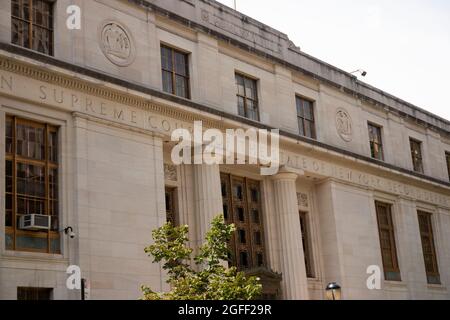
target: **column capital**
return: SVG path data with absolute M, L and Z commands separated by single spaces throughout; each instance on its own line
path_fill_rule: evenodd
M 296 181 L 299 175 L 304 175 L 304 171 L 283 166 L 283 168 L 282 166 L 277 174 L 272 176 L 271 179 L 275 181 L 282 180 L 291 180 Z

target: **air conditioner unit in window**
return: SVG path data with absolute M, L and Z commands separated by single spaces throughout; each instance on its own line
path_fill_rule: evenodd
M 24 215 L 20 217 L 19 224 L 20 229 L 27 230 L 48 230 L 50 229 L 51 221 L 51 216 L 47 215 L 31 214 L 27 215 Z

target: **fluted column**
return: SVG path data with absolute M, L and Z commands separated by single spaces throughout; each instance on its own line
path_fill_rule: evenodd
M 308 299 L 308 290 L 301 231 L 296 190 L 296 184 L 297 174 L 288 172 L 282 172 L 273 177 L 275 207 L 279 228 L 280 250 L 280 264 L 282 275 L 282 283 L 281 283 L 284 299 L 293 300 Z
M 221 193 L 220 174 L 219 165 L 209 165 L 203 164 L 201 165 L 193 165 L 194 185 L 195 214 L 197 218 L 197 230 L 199 238 L 197 243 L 200 244 L 204 241 L 206 234 L 210 228 L 213 218 L 223 213 L 223 206 Z

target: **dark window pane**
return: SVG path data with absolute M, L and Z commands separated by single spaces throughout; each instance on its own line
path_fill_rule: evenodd
M 16 244 L 17 248 L 24 249 L 28 249 L 42 251 L 47 251 L 47 238 L 31 237 L 33 236 L 23 235 L 17 235 L 16 238 Z
M 245 96 L 244 78 L 242 76 L 238 75 L 236 75 L 237 93 L 237 94 L 241 96 Z
M 36 128 L 28 125 L 18 124 L 17 127 L 17 133 L 16 137 L 17 143 L 17 154 L 24 157 L 28 158 L 32 158 L 38 160 L 45 160 L 45 154 L 44 150 L 45 146 L 44 137 L 44 128 Z
M 242 185 L 238 184 L 239 185 L 235 185 L 234 191 L 235 189 L 235 195 L 234 195 L 236 199 L 241 200 L 243 200 L 243 189 Z
M 256 245 L 262 245 L 262 239 L 261 232 L 258 231 L 254 233 L 254 240 Z
M 42 288 L 31 288 L 19 287 L 17 290 L 17 300 L 51 300 L 52 291 L 54 291 L 52 289 Z
M 187 76 L 188 76 L 188 72 L 187 57 L 185 54 L 177 52 L 175 52 L 175 71 L 178 75 Z
M 8 119 L 6 120 L 5 129 L 5 139 L 6 145 L 5 152 L 8 153 L 12 153 L 13 133 L 13 126 L 12 119 Z
M 48 136 L 49 156 L 49 160 L 52 162 L 57 163 L 58 161 L 58 139 L 57 132 L 50 132 Z
M 246 115 L 245 109 L 244 98 L 240 96 L 237 97 L 238 101 L 238 111 L 239 115 L 245 117 Z
M 228 221 L 229 217 L 228 209 L 228 205 L 223 205 L 223 209 L 224 219 L 226 221 Z
M 300 99 L 298 98 L 296 99 L 297 109 L 297 115 L 302 118 L 304 118 L 303 103 L 304 102 Z
M 172 79 L 172 75 L 170 72 L 164 71 L 162 72 L 163 80 L 163 91 L 167 92 L 172 94 L 173 92 Z
M 17 163 L 17 193 L 19 194 L 32 196 L 37 197 L 45 197 L 45 172 L 43 167 L 21 163 Z
M 221 191 L 222 197 L 226 197 L 227 195 L 227 184 L 223 182 L 221 184 Z
M 245 78 L 245 96 L 250 99 L 255 100 L 256 100 L 256 81 L 248 78 Z
M 12 210 L 6 210 L 5 213 L 5 226 L 8 227 L 12 227 L 13 225 L 13 221 Z M 11 201 L 10 199 L 9 201 Z
M 313 113 L 312 106 L 311 102 L 307 101 L 304 101 L 304 115 L 305 119 L 312 120 L 313 120 Z
M 165 70 L 171 71 L 173 70 L 172 63 L 173 62 L 172 55 L 172 50 L 168 48 L 164 47 L 161 47 L 161 48 L 162 68 Z
M 55 216 L 54 215 L 51 219 L 51 230 L 54 231 L 58 231 L 59 229 L 59 218 Z
M 246 244 L 247 240 L 246 242 L 246 234 L 245 230 L 240 229 L 239 232 L 239 240 L 241 244 Z
M 56 254 L 60 254 L 61 252 L 60 243 L 60 239 L 58 238 L 54 239 L 51 239 L 50 244 L 50 253 Z
M 13 235 L 11 234 L 6 233 L 5 236 L 5 246 L 6 250 L 13 250 L 14 245 L 13 244 Z
M 13 191 L 13 174 L 12 161 L 7 160 L 5 163 L 5 191 L 8 193 L 12 193 Z
M 299 133 L 301 136 L 305 136 L 304 120 L 301 118 L 300 117 L 298 121 L 299 127 Z
M 179 76 L 177 75 L 175 79 L 176 79 L 176 90 L 175 95 L 186 98 L 188 98 L 188 87 L 187 79 L 181 76 Z
M 239 207 L 237 209 L 237 217 L 240 222 L 245 222 L 245 218 L 244 209 L 245 208 Z
M 241 251 L 240 254 L 240 264 L 242 268 L 248 268 L 249 264 L 248 257 L 248 253 L 244 251 Z
M 264 265 L 263 253 L 262 255 L 262 253 L 258 253 L 257 256 L 257 266 L 260 267 Z
M 306 121 L 304 122 L 305 128 L 304 127 L 305 133 L 304 131 L 305 135 L 305 136 L 311 138 L 312 136 L 312 132 L 311 123 L 308 121 Z
M 253 222 L 258 224 L 260 223 L 260 219 L 259 212 L 257 209 L 253 209 L 252 211 L 253 217 Z

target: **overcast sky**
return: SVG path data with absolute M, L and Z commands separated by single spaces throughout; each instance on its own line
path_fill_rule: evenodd
M 237 9 L 247 15 L 287 34 L 291 40 L 305 52 L 349 72 L 361 68 L 367 71 L 368 75 L 360 79 L 415 105 L 450 120 L 450 0 L 268 0 L 237 0 Z M 228 6 L 233 7 L 233 0 L 218 0 Z

